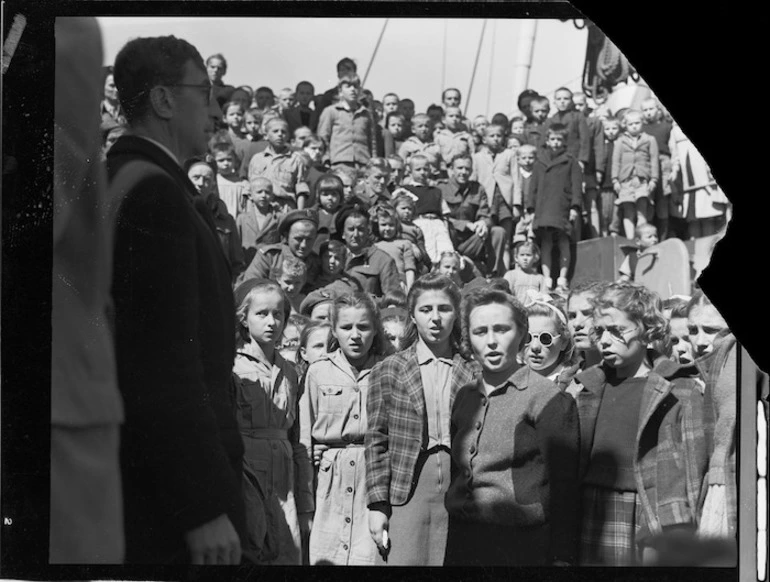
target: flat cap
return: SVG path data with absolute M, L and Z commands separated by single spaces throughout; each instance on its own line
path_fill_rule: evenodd
M 298 210 L 292 210 L 282 217 L 279 223 L 278 230 L 279 236 L 284 236 L 288 231 L 291 225 L 299 221 L 308 221 L 314 224 L 317 229 L 319 223 L 317 213 L 314 209 L 310 208 L 306 209 Z

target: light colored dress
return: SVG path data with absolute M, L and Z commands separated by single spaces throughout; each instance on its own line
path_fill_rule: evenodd
M 276 351 L 273 364 L 256 356 L 251 343 L 237 352 L 233 370 L 238 379 L 236 394 L 237 416 L 245 450 L 243 462 L 244 472 L 243 484 L 246 509 L 247 537 L 243 545 L 244 555 L 259 564 L 301 565 L 301 541 L 298 514 L 313 510 L 312 473 L 308 452 L 299 442 L 298 421 L 298 380 L 295 368 Z
M 311 451 L 311 443 L 320 443 L 329 447 L 322 456 L 319 468 L 316 495 L 316 509 L 309 541 L 309 560 L 311 565 L 331 564 L 338 565 L 373 565 L 378 552 L 369 532 L 365 482 L 364 435 L 367 427 L 366 402 L 370 370 L 381 358 L 371 355 L 359 373 L 354 370 L 342 352 L 338 349 L 309 366 L 301 406 L 301 442 Z
M 232 181 L 217 174 L 217 186 L 220 199 L 224 202 L 228 212 L 233 218 L 237 218 L 242 212 L 244 197 L 248 195 L 249 191 L 249 183 L 245 180 L 238 180 Z

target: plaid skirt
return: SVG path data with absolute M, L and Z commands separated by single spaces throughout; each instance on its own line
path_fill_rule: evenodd
M 636 537 L 641 528 L 642 520 L 641 504 L 637 492 L 623 492 L 586 485 L 582 491 L 582 519 L 580 537 L 579 559 L 580 565 L 593 566 L 639 566 L 641 562 L 636 543 Z

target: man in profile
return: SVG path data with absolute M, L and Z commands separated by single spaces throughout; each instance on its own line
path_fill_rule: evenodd
M 241 537 L 245 529 L 241 488 L 243 444 L 236 423 L 229 385 L 235 352 L 235 321 L 230 269 L 218 240 L 213 218 L 182 169 L 183 161 L 206 152 L 206 133 L 217 106 L 204 62 L 196 48 L 184 40 L 168 36 L 132 40 L 123 47 L 115 59 L 115 80 L 130 129 L 108 152 L 107 165 L 115 223 L 113 286 L 118 382 L 125 404 L 125 422 L 121 445 L 127 563 L 239 564 L 241 560 Z

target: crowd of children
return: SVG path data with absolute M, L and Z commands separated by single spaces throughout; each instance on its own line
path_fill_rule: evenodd
M 191 182 L 210 207 L 232 269 L 239 337 L 233 376 L 238 420 L 245 446 L 243 480 L 249 528 L 243 555 L 259 564 L 426 565 L 464 562 L 445 554 L 448 536 L 479 523 L 499 495 L 512 528 L 559 521 L 574 548 L 554 556 L 533 555 L 531 565 L 655 565 L 660 537 L 684 529 L 699 537 L 735 538 L 735 377 L 725 371 L 734 360 L 734 338 L 703 294 L 666 301 L 634 282 L 635 256 L 630 254 L 615 282 L 570 285 L 568 274 L 577 240 L 618 233 L 644 249 L 674 234 L 682 217 L 680 175 L 670 122 L 655 99 L 645 100 L 640 111 L 588 110 L 585 97 L 561 87 L 554 95 L 555 113 L 549 117 L 549 99 L 527 90 L 519 101 L 522 116 L 464 119 L 457 89 L 445 90 L 443 104 L 415 114 L 413 102 L 388 92 L 379 102 L 363 90 L 352 60 L 341 60 L 337 90 L 319 95 L 307 80 L 274 96 L 269 88 L 218 91 L 223 117 L 212 120 L 208 156 L 184 164 Z M 573 525 L 563 522 L 546 494 L 539 519 L 532 518 L 522 497 L 510 510 L 507 487 L 481 471 L 471 477 L 449 467 L 489 452 L 478 438 L 468 458 L 454 455 L 454 437 L 471 438 L 450 406 L 459 390 L 475 383 L 487 392 L 482 403 L 510 385 L 522 390 L 520 369 L 537 375 L 532 390 L 546 384 L 571 397 L 558 408 L 581 433 L 574 441 L 576 470 L 565 478 L 577 492 Z M 120 109 L 109 74 L 102 111 L 106 150 L 120 127 Z M 541 409 L 528 422 L 545 427 Z M 457 501 L 462 493 L 478 515 Z M 487 324 L 487 312 L 506 316 Z

